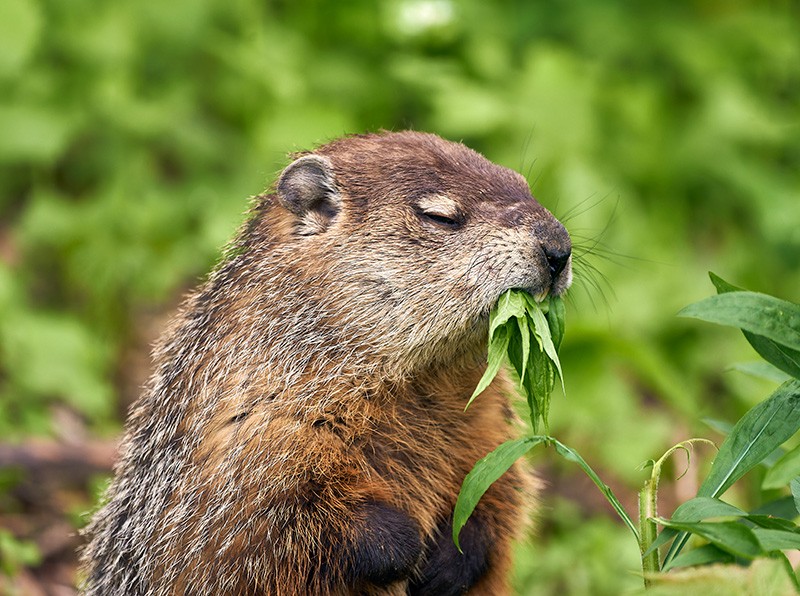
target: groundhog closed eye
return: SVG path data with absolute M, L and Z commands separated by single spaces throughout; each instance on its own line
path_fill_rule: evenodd
M 451 516 L 461 482 L 477 460 L 514 434 L 503 378 L 499 378 L 465 413 L 464 407 L 485 368 L 488 313 L 500 294 L 511 288 L 562 294 L 571 283 L 570 240 L 563 226 L 532 197 L 523 176 L 493 164 L 470 149 L 429 134 L 402 132 L 345 137 L 298 157 L 281 174 L 272 191 L 256 198 L 246 223 L 207 282 L 188 299 L 154 351 L 154 374 L 130 414 L 113 484 L 86 532 L 90 541 L 83 554 L 86 595 L 215 594 L 505 594 L 511 542 L 523 526 L 533 485 L 516 466 L 489 489 L 461 534 L 462 555 L 451 542 Z

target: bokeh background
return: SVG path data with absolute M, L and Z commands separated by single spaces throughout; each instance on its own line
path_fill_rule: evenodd
M 210 269 L 242 218 L 249 197 L 267 188 L 293 152 L 347 133 L 412 127 L 461 141 L 527 176 L 538 199 L 564 220 L 576 240 L 578 278 L 571 294 L 563 359 L 568 396 L 554 395 L 551 432 L 585 456 L 632 511 L 645 474 L 638 466 L 680 440 L 696 435 L 720 439 L 703 419 L 734 420 L 771 391 L 770 383 L 725 370 L 733 363 L 754 358 L 737 332 L 675 317 L 679 308 L 714 292 L 705 272 L 712 270 L 735 284 L 800 301 L 800 5 L 793 1 L 696 0 L 687 2 L 468 0 L 107 0 L 3 0 L 0 4 L 0 590 L 25 594 L 71 594 L 77 534 L 109 473 L 124 414 L 148 374 L 148 351 L 182 296 Z M 637 547 L 595 488 L 577 470 L 544 449 L 533 457 L 547 484 L 534 538 L 522 545 L 514 579 L 520 594 L 618 594 L 639 584 Z M 687 476 L 675 482 L 684 462 L 662 482 L 662 511 L 693 495 L 694 479 L 713 454 L 701 450 Z M 741 486 L 731 500 L 745 504 L 759 498 L 757 478 Z

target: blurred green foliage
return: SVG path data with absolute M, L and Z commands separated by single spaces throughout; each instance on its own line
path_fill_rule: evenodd
M 8 576 L 14 576 L 20 568 L 26 565 L 33 565 L 41 562 L 41 557 L 35 544 L 27 541 L 18 540 L 8 531 L 0 528 L 0 574 Z
M 553 397 L 553 431 L 634 488 L 642 479 L 636 465 L 692 434 L 710 434 L 698 421 L 705 416 L 734 421 L 765 392 L 763 383 L 735 373 L 719 375 L 728 362 L 750 357 L 746 343 L 729 332 L 674 319 L 676 310 L 708 293 L 705 271 L 712 268 L 738 284 L 797 301 L 800 289 L 800 5 L 790 1 L 699 0 L 677 3 L 576 0 L 565 3 L 463 0 L 302 1 L 154 0 L 3 0 L 0 4 L 0 436 L 17 439 L 32 434 L 58 434 L 51 408 L 65 404 L 98 433 L 120 428 L 119 380 L 143 314 L 165 311 L 209 269 L 236 228 L 249 197 L 269 185 L 291 152 L 346 133 L 384 128 L 428 130 L 464 142 L 529 177 L 536 196 L 564 220 L 576 239 L 577 271 L 562 357 L 570 398 Z M 579 548 L 616 537 L 589 529 Z M 611 552 L 606 563 L 614 570 L 625 558 Z M 541 563 L 555 570 L 556 548 Z M 616 583 L 593 593 L 616 593 Z

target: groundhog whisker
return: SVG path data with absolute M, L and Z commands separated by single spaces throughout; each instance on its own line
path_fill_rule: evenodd
M 609 195 L 605 195 L 599 198 L 596 198 L 596 193 L 592 193 L 584 199 L 580 201 L 564 212 L 557 215 L 558 219 L 565 225 L 574 219 L 594 209 L 603 203 L 608 199 Z

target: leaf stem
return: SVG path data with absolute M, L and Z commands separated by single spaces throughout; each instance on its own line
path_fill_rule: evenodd
M 576 451 L 550 436 L 543 437 L 545 444 L 554 446 L 557 453 L 568 460 L 578 464 L 601 491 L 625 524 L 631 530 L 638 543 L 640 540 L 639 532 L 632 520 L 612 491 L 600 478 L 596 473 L 580 455 Z

